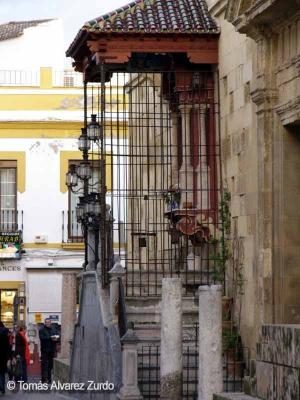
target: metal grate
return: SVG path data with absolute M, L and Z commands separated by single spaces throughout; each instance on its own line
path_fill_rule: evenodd
M 160 346 L 156 345 L 149 346 L 143 346 L 139 349 L 138 356 L 138 376 L 139 386 L 144 399 L 160 399 Z M 184 345 L 183 350 L 183 375 L 182 400 L 196 400 L 198 397 L 198 349 L 195 342 L 195 346 L 190 346 Z M 241 392 L 243 389 L 243 383 L 245 364 L 243 357 L 247 357 L 248 349 L 242 348 L 242 358 L 235 353 L 230 354 L 226 353 L 223 354 L 223 387 L 225 392 Z
M 90 114 L 96 114 L 103 129 L 103 137 L 99 144 L 92 143 L 90 159 L 98 160 L 101 171 L 100 188 L 103 210 L 108 203 L 114 220 L 113 227 L 114 252 L 119 254 L 126 267 L 126 296 L 157 296 L 161 294 L 161 281 L 163 277 L 182 276 L 184 294 L 193 296 L 199 285 L 215 283 L 223 278 L 218 275 L 216 264 L 222 230 L 219 216 L 220 184 L 220 147 L 218 135 L 218 108 L 215 76 L 213 72 L 193 69 L 185 72 L 167 71 L 140 73 L 110 73 L 104 64 L 95 79 L 101 83 L 89 83 L 86 87 L 86 124 L 90 123 Z M 111 267 L 109 254 L 102 254 L 102 264 L 103 283 L 107 282 L 107 272 Z M 105 233 L 105 224 L 103 220 L 101 230 Z

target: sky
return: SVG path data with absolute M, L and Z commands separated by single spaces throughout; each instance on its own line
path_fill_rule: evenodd
M 0 0 L 0 24 L 12 21 L 18 21 L 36 19 L 59 18 L 63 19 L 65 38 L 65 48 L 67 49 L 79 30 L 85 22 L 95 18 L 122 6 L 131 1 L 132 0 L 58 0 Z

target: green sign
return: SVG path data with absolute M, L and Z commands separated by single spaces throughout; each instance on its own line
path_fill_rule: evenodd
M 15 232 L 5 231 L 0 231 L 0 258 L 12 258 L 17 259 L 21 258 L 21 250 L 22 236 L 22 232 L 20 231 Z

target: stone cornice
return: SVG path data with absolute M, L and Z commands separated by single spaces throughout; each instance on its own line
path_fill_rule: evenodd
M 239 14 L 236 4 L 236 0 L 229 0 L 228 6 L 226 12 L 226 19 L 233 24 L 240 33 L 244 33 L 255 40 L 257 40 L 263 37 L 270 37 L 275 33 L 279 24 L 283 21 L 286 23 L 287 19 L 296 14 L 300 8 L 300 0 L 258 0 L 242 14 Z
M 300 95 L 294 99 L 287 102 L 274 107 L 275 111 L 276 111 L 280 118 L 282 123 L 284 126 L 292 124 L 300 124 Z
M 214 17 L 217 17 L 225 11 L 227 7 L 227 4 L 228 0 L 219 0 L 213 5 L 209 8 L 209 10 L 210 14 Z
M 267 104 L 274 103 L 278 98 L 278 92 L 276 89 L 262 88 L 258 88 L 251 92 L 251 96 L 252 100 L 257 106 L 261 106 L 265 104 Z

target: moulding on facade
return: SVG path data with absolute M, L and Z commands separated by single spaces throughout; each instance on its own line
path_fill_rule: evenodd
M 17 191 L 21 193 L 25 192 L 26 182 L 26 155 L 25 151 L 3 151 L 5 152 L 0 152 L 0 160 L 16 160 L 17 162 Z
M 282 123 L 284 126 L 291 125 L 295 124 L 300 125 L 300 95 L 294 99 L 287 102 L 288 103 L 281 104 L 277 106 L 274 108 L 280 118 Z
M 260 106 L 264 104 L 270 104 L 277 100 L 278 98 L 278 90 L 276 89 L 262 88 L 258 88 L 251 92 L 251 97 L 254 103 L 258 106 Z
M 262 36 L 270 36 L 277 28 L 279 23 L 285 20 L 299 10 L 300 4 L 300 0 L 240 0 L 238 4 L 236 0 L 229 0 L 225 16 L 226 19 L 233 24 L 240 33 L 245 33 L 250 37 L 256 40 Z
M 213 17 L 217 17 L 225 11 L 226 11 L 227 7 L 227 0 L 219 0 L 209 8 L 209 11 Z

